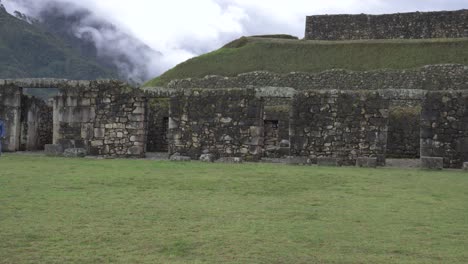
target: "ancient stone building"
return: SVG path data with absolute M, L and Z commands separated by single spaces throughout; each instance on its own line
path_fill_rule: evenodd
M 356 72 L 344 70 L 331 70 L 319 73 L 301 73 L 277 74 L 266 72 L 251 72 L 232 77 L 214 76 L 172 81 L 167 86 L 139 89 L 117 81 L 77 81 L 46 79 L 0 80 L 0 117 L 6 121 L 7 129 L 5 148 L 10 151 L 47 149 L 59 155 L 69 150 L 80 150 L 89 155 L 108 157 L 144 157 L 147 152 L 161 152 L 198 159 L 204 154 L 216 159 L 237 157 L 250 161 L 258 161 L 265 158 L 296 158 L 312 164 L 325 159 L 334 164 L 353 165 L 367 158 L 375 160 L 375 164 L 384 165 L 387 158 L 443 157 L 444 167 L 459 168 L 468 160 L 468 65 L 426 65 L 417 69 Z M 307 39 L 352 39 L 389 37 L 397 38 L 466 37 L 466 10 L 454 12 L 421 13 L 381 16 L 309 17 Z M 23 95 L 23 88 L 58 88 L 59 92 L 49 103 Z M 418 26 L 408 33 L 409 24 Z

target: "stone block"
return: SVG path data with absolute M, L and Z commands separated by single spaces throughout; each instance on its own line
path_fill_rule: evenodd
M 464 171 L 468 171 L 468 162 L 464 162 L 463 165 L 463 169 Z
M 199 159 L 200 161 L 205 162 L 214 162 L 215 158 L 216 157 L 212 154 L 202 154 Z
M 333 166 L 337 167 L 342 165 L 341 164 L 338 158 L 332 157 L 318 157 L 317 160 L 317 165 L 320 166 Z
M 174 153 L 176 154 L 173 154 L 170 158 L 171 161 L 180 162 L 184 162 L 191 161 L 191 157 L 185 156 L 180 155 L 179 153 Z
M 66 149 L 63 154 L 64 157 L 73 158 L 81 158 L 86 156 L 87 154 L 87 153 L 86 149 L 82 148 L 68 148 L 70 149 Z
M 234 163 L 238 164 L 243 163 L 243 159 L 239 157 L 225 157 L 221 158 L 215 161 L 218 163 Z
M 442 157 L 421 157 L 421 166 L 423 169 L 438 170 L 442 170 L 443 168 L 443 161 L 444 161 Z
M 144 153 L 144 148 L 141 146 L 132 146 L 134 147 L 130 147 L 127 152 L 128 155 L 137 156 L 142 156 Z
M 64 149 L 62 145 L 56 144 L 46 144 L 45 147 L 45 152 L 46 156 L 53 157 L 55 157 L 62 156 L 64 152 Z
M 308 165 L 312 164 L 311 160 L 307 157 L 294 156 L 290 156 L 286 158 L 286 163 L 290 165 Z
M 367 157 L 358 157 L 356 161 L 356 165 L 357 167 L 372 168 L 376 168 L 378 163 L 377 160 L 377 158 Z

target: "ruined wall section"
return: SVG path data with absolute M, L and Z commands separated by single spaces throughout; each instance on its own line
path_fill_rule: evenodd
M 207 88 L 212 89 L 225 88 L 269 87 L 290 87 L 299 90 L 354 90 L 403 89 L 444 90 L 463 90 L 468 89 L 468 65 L 461 65 L 447 64 L 445 65 L 432 65 L 416 69 L 404 70 L 382 70 L 358 72 L 343 70 L 332 70 L 319 73 L 299 73 L 279 74 L 267 72 L 253 72 L 241 74 L 235 77 L 209 76 L 202 78 L 195 78 L 179 80 L 173 80 L 168 84 L 168 88 L 178 89 L 197 88 Z
M 452 92 L 432 92 L 427 94 L 423 104 L 421 119 L 421 156 L 434 157 L 444 157 L 444 167 L 449 168 L 461 168 L 463 163 L 468 161 L 468 93 L 465 91 L 456 91 Z
M 457 11 L 425 12 L 404 13 L 380 15 L 368 15 L 364 14 L 354 15 L 328 15 L 308 16 L 306 20 L 306 26 L 305 39 L 312 40 L 349 40 L 372 39 L 420 39 L 443 38 L 461 38 L 468 37 L 468 10 L 461 10 Z
M 61 87 L 59 95 L 54 100 L 54 144 L 59 144 L 71 148 L 86 148 L 91 155 L 111 157 L 143 157 L 145 152 L 146 136 L 146 99 L 144 94 L 141 90 L 131 88 L 123 83 L 111 81 L 92 81 L 87 84 L 71 87 Z
M 169 145 L 170 154 L 178 153 L 197 159 L 204 153 L 212 154 L 219 158 L 226 157 L 242 157 L 247 160 L 258 160 L 262 157 L 263 135 L 263 103 L 261 99 L 257 98 L 254 89 L 249 89 L 205 90 L 186 90 L 170 98 Z
M 291 116 L 291 130 L 290 134 L 291 144 L 291 154 L 297 156 L 305 156 L 314 159 L 321 157 L 330 157 L 337 158 L 343 165 L 355 165 L 357 157 L 374 157 L 378 158 L 379 163 L 383 165 L 385 161 L 387 138 L 388 113 L 389 101 L 384 98 L 376 92 L 361 91 L 357 92 L 334 91 L 330 92 L 324 91 L 309 91 L 297 94 L 293 100 Z
M 0 79 L 0 118 L 4 121 L 6 129 L 6 133 L 5 138 L 2 142 L 2 147 L 3 151 L 18 151 L 20 147 L 20 140 L 21 124 L 20 120 L 21 114 L 21 102 L 22 88 L 12 85 L 6 84 Z

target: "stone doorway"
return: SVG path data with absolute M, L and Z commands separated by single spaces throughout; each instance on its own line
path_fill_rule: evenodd
M 420 157 L 420 123 L 421 107 L 419 101 L 411 104 L 394 106 L 390 107 L 389 112 L 388 137 L 387 140 L 387 157 L 395 159 L 416 159 Z

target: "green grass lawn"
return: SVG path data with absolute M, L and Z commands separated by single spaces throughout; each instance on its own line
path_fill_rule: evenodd
M 13 155 L 9 154 L 0 159 L 0 263 L 468 263 L 468 174 L 460 171 L 444 171 L 436 172 L 413 170 L 299 167 L 279 165 L 251 164 L 243 165 L 159 162 L 146 160 L 100 160 L 51 158 Z

